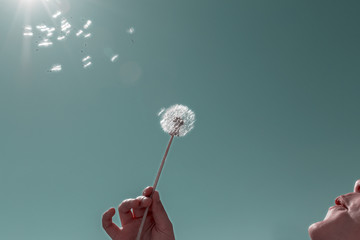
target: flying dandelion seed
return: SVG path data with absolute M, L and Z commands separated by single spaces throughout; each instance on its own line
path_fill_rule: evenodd
M 165 110 L 165 108 L 161 108 L 157 115 L 160 116 Z
M 28 25 L 24 27 L 24 31 L 23 35 L 26 36 L 33 36 L 32 27 Z
M 90 56 L 86 56 L 86 57 L 82 59 L 82 62 L 85 62 L 91 59 L 91 57 Z
M 24 32 L 23 35 L 26 36 L 33 36 L 33 33 L 31 32 Z
M 85 64 L 84 63 L 83 68 L 87 69 L 85 68 L 87 68 L 93 63 L 91 62 L 89 62 Z
M 65 38 L 65 36 L 60 36 L 56 39 L 59 41 L 66 39 Z
M 83 38 L 87 38 L 91 37 L 91 33 L 89 33 L 83 36 L 85 37 Z
M 61 26 L 61 31 L 64 32 L 68 31 L 71 27 L 72 26 L 68 23 L 65 24 Z
M 62 32 L 66 32 L 69 31 L 70 27 L 71 29 L 71 24 L 65 19 L 64 18 L 61 22 L 61 30 Z
M 52 18 L 56 19 L 56 18 L 62 14 L 62 12 L 61 11 L 57 11 L 53 16 L 52 14 Z
M 51 69 L 50 68 L 50 72 L 58 72 L 62 70 L 62 66 L 60 65 L 53 65 Z
M 135 30 L 134 27 L 130 27 L 127 31 L 127 33 L 132 34 L 136 31 Z
M 119 55 L 115 55 L 111 58 L 111 62 L 114 62 L 118 59 Z
M 84 31 L 80 30 L 76 33 L 76 36 L 80 36 L 83 32 Z
M 35 27 L 39 30 L 48 28 L 47 27 L 47 26 L 43 24 L 39 25 L 38 25 Z
M 47 39 L 45 39 L 45 40 L 39 43 L 38 46 L 39 47 L 48 47 L 54 44 Z
M 46 24 L 40 24 L 42 25 L 37 25 L 36 28 L 41 32 L 51 32 L 55 30 L 55 28 L 50 28 L 45 25 Z
M 91 20 L 87 20 L 86 24 L 82 27 L 85 29 L 88 29 L 92 23 L 92 21 Z
M 162 161 L 157 174 L 153 187 L 153 191 L 150 196 L 151 199 L 153 194 L 157 186 L 159 179 L 161 173 L 169 150 L 173 140 L 174 136 L 184 136 L 193 129 L 195 120 L 195 113 L 186 106 L 177 104 L 172 106 L 167 109 L 161 109 L 158 115 L 162 114 L 162 118 L 160 122 L 162 127 L 164 131 L 170 134 L 170 139 Z M 147 206 L 143 215 L 136 239 L 136 240 L 140 240 L 142 231 L 149 209 Z

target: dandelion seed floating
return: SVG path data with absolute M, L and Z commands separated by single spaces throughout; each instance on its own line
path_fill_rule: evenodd
M 162 117 L 160 123 L 163 130 L 171 136 L 163 158 L 156 177 L 153 187 L 153 191 L 150 196 L 151 199 L 158 183 L 159 179 L 161 173 L 169 150 L 173 140 L 174 136 L 178 136 L 179 137 L 184 136 L 191 131 L 194 127 L 195 117 L 195 113 L 186 106 L 177 104 L 172 106 L 167 109 L 163 109 L 157 114 Z M 144 224 L 150 207 L 147 207 L 144 213 L 139 229 L 136 240 L 140 240 L 141 235 Z
M 115 62 L 119 56 L 117 53 L 116 55 L 115 55 L 111 58 L 111 62 Z
M 82 27 L 85 29 L 88 29 L 92 23 L 92 21 L 91 20 L 87 20 L 86 24 Z
M 133 27 L 129 27 L 131 28 L 127 29 L 127 33 L 132 34 L 135 32 L 135 28 Z
M 62 14 L 62 12 L 61 11 L 57 11 L 56 13 L 52 15 L 52 18 L 56 19 L 56 18 Z
M 91 37 L 91 33 L 88 33 L 84 35 L 84 38 L 87 38 Z
M 49 72 L 60 72 L 62 70 L 62 66 L 60 65 L 53 65 L 51 69 L 50 68 Z
M 162 114 L 165 110 L 165 108 L 161 108 L 158 114 L 158 116 L 161 116 Z

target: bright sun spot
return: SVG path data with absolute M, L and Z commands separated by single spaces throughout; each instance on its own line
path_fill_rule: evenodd
M 21 0 L 21 2 L 28 4 L 29 4 L 37 2 L 42 2 L 46 3 L 50 1 L 48 0 Z

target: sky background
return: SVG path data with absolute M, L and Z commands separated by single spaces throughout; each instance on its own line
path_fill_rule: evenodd
M 360 2 L 356 0 L 341 1 L 249 0 L 224 1 L 202 0 L 75 0 L 0 0 L 0 239 L 19 240 L 109 239 L 101 226 L 101 214 L 111 207 L 117 207 L 122 200 L 140 195 L 144 187 L 152 185 L 169 137 L 160 127 L 158 113 L 160 109 L 177 103 L 186 105 L 196 113 L 195 128 L 186 136 L 174 140 L 158 186 L 161 197 L 174 226 L 176 239 L 236 240 L 240 239 L 297 240 L 309 239 L 307 229 L 311 223 L 322 220 L 337 196 L 352 191 L 355 180 L 359 179 L 360 155 L 360 80 Z M 54 44 L 47 48 L 39 48 L 36 43 L 42 36 L 35 26 L 43 23 L 57 28 L 63 16 L 72 24 L 72 32 L 66 40 L 58 41 L 53 37 Z M 89 18 L 92 22 L 90 38 L 76 37 L 75 33 Z M 81 59 L 88 55 L 92 56 L 92 65 L 84 70 Z M 32 25 L 33 37 L 23 37 L 25 25 Z M 47 72 L 53 64 L 62 64 L 62 72 Z M 50 16 L 60 9 L 64 13 L 56 20 Z M 113 54 L 120 54 L 116 62 L 109 61 Z M 136 30 L 132 35 L 126 32 L 131 26 Z M 113 221 L 120 223 L 117 214 Z

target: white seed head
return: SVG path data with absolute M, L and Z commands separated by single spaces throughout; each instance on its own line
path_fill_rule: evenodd
M 195 113 L 186 106 L 177 104 L 166 109 L 162 114 L 160 123 L 163 130 L 171 135 L 180 136 L 184 136 L 194 128 L 195 117 Z

